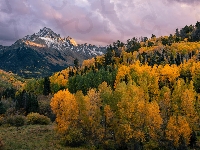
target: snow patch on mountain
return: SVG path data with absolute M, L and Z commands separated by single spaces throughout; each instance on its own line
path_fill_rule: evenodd
M 46 47 L 50 49 L 55 49 L 61 52 L 70 51 L 73 53 L 78 53 L 83 55 L 89 58 L 94 57 L 99 55 L 103 55 L 106 51 L 106 47 L 97 46 L 85 43 L 86 44 L 77 44 L 75 40 L 72 38 L 68 36 L 67 38 L 61 38 L 60 35 L 55 33 L 49 28 L 44 27 L 44 28 L 39 31 L 38 33 L 34 33 L 33 35 L 28 35 L 23 38 L 23 42 L 26 43 L 28 42 L 25 41 L 30 41 L 29 43 L 32 42 L 32 45 L 46 44 Z M 36 44 L 33 44 L 34 43 Z

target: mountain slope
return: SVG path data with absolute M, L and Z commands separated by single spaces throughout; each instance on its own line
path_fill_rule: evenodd
M 58 34 L 54 33 L 51 29 L 45 27 L 38 32 L 32 35 L 28 35 L 23 38 L 16 41 L 13 45 L 6 47 L 0 45 L 0 68 L 6 71 L 10 71 L 24 77 L 42 77 L 51 75 L 54 72 L 59 71 L 71 65 L 74 63 L 74 59 L 78 59 L 80 63 L 85 59 L 88 59 L 100 55 L 104 54 L 106 50 L 106 47 L 98 47 L 94 45 L 88 44 L 77 44 L 71 37 L 63 38 Z
M 0 69 L 0 93 L 6 89 L 9 88 L 13 88 L 18 89 L 22 87 L 24 82 L 24 79 L 10 72 L 6 72 Z

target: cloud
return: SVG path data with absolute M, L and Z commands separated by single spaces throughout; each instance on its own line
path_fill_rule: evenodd
M 190 4 L 199 3 L 199 0 L 168 0 L 169 2 L 176 1 L 174 2 L 185 3 Z
M 68 0 L 56 0 L 52 1 L 48 0 L 17 0 L 13 1 L 3 0 L 0 4 L 0 44 L 5 45 L 9 45 L 13 43 L 18 39 L 28 35 L 30 35 L 38 31 L 45 26 L 50 28 L 55 32 L 60 34 L 65 37 L 70 36 L 74 38 L 79 43 L 86 43 L 106 45 L 118 40 L 124 41 L 135 36 L 137 37 L 144 36 L 150 37 L 152 33 L 158 36 L 163 35 L 168 35 L 174 32 L 176 28 L 180 28 L 186 25 L 194 24 L 200 20 L 200 10 L 198 9 L 200 5 L 197 0 L 188 1 L 184 0 L 156 0 L 152 1 L 130 0 L 76 0 L 72 1 Z

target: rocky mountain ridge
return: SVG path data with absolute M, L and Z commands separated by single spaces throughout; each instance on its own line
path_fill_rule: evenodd
M 106 47 L 97 46 L 89 44 L 77 44 L 75 40 L 71 37 L 63 38 L 58 34 L 54 33 L 50 28 L 45 27 L 37 33 L 31 34 L 33 35 L 28 35 L 23 38 L 18 40 L 10 46 L 5 47 L 0 45 L 0 68 L 6 71 L 10 71 L 24 77 L 42 77 L 50 75 L 54 72 L 59 71 L 73 64 L 76 57 L 80 63 L 84 60 L 100 55 L 104 54 L 106 50 Z

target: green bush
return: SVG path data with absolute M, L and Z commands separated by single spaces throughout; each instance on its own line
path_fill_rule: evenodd
M 31 124 L 34 125 L 35 124 L 46 125 L 50 124 L 51 121 L 50 120 L 47 116 L 41 115 L 38 113 L 29 113 L 26 118 L 27 120 L 27 124 Z
M 22 126 L 26 123 L 26 119 L 25 116 L 21 115 L 15 115 L 13 116 L 9 116 L 7 117 L 5 122 L 10 125 L 12 126 L 16 126 L 17 127 Z
M 66 144 L 64 145 L 76 147 L 83 145 L 85 143 L 85 139 L 82 133 L 82 130 L 78 129 L 71 128 L 71 130 L 70 128 L 68 132 L 63 138 L 63 142 Z

